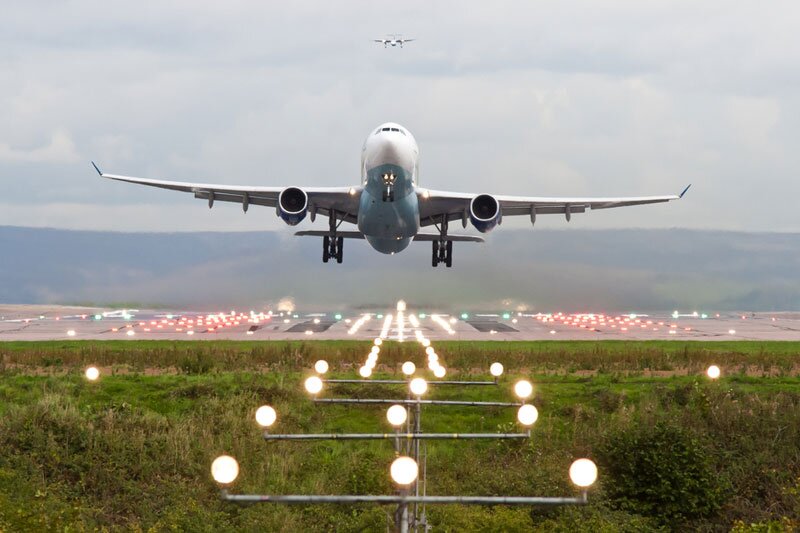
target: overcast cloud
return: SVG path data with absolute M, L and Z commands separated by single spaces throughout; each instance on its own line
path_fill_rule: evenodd
M 281 227 L 270 209 L 252 209 L 246 216 L 233 204 L 209 210 L 191 196 L 99 180 L 88 164 L 92 158 L 110 172 L 158 178 L 254 185 L 345 185 L 357 183 L 361 142 L 374 125 L 390 120 L 405 124 L 420 141 L 422 184 L 439 189 L 538 195 L 629 195 L 677 193 L 690 181 L 694 186 L 684 202 L 575 216 L 571 227 L 675 227 L 800 232 L 798 163 L 800 123 L 800 4 L 793 2 L 440 2 L 358 2 L 5 2 L 0 24 L 0 224 L 159 231 L 268 229 Z M 370 40 L 396 31 L 420 39 L 401 50 L 371 44 Z M 546 227 L 566 227 L 562 217 L 540 217 Z

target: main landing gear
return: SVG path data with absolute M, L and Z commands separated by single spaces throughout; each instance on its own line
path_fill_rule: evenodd
M 324 263 L 328 263 L 330 258 L 335 258 L 337 263 L 342 263 L 343 259 L 343 246 L 344 238 L 335 234 L 338 227 L 335 210 L 331 210 L 329 217 L 329 224 L 330 236 L 323 236 L 323 255 L 322 259 Z
M 448 268 L 452 267 L 452 256 L 453 240 L 447 240 L 447 235 L 448 223 L 447 219 L 443 216 L 439 229 L 440 229 L 440 237 L 438 241 L 432 241 L 432 266 L 437 267 L 440 263 L 444 263 Z

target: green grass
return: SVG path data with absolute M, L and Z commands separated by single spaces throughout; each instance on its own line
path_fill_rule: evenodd
M 378 406 L 315 406 L 302 391 L 302 381 L 314 359 L 326 357 L 339 377 L 354 377 L 345 364 L 364 359 L 369 343 L 344 341 L 291 343 L 122 341 L 119 342 L 0 343 L 0 531 L 83 530 L 302 531 L 385 531 L 389 509 L 373 506 L 236 506 L 222 503 L 208 472 L 213 457 L 224 452 L 237 456 L 243 470 L 232 490 L 238 493 L 391 494 L 388 469 L 394 453 L 389 442 L 264 443 L 253 420 L 254 409 L 267 402 L 278 410 L 277 432 L 385 432 L 384 409 Z M 752 522 L 781 531 L 800 525 L 800 381 L 796 369 L 800 343 L 686 343 L 682 342 L 600 343 L 451 343 L 436 343 L 438 352 L 454 377 L 483 378 L 490 361 L 501 360 L 509 370 L 497 387 L 432 387 L 431 398 L 508 401 L 514 378 L 525 375 L 534 381 L 540 417 L 529 441 L 439 441 L 428 444 L 429 494 L 516 495 L 571 495 L 566 469 L 574 458 L 589 455 L 600 462 L 600 479 L 586 508 L 546 510 L 521 508 L 429 506 L 429 518 L 439 531 L 646 531 L 655 530 L 746 531 Z M 612 494 L 608 469 L 623 458 L 603 455 L 621 436 L 634 435 L 661 424 L 688 432 L 713 470 L 722 501 L 712 512 L 667 522 Z M 452 432 L 514 430 L 514 411 L 500 408 L 426 407 L 423 430 Z M 385 343 L 380 377 L 397 377 L 396 365 L 407 358 L 422 359 L 418 345 Z M 404 397 L 403 387 L 339 385 L 325 390 L 325 396 Z M 85 382 L 80 371 L 90 362 L 115 371 L 95 383 Z M 726 376 L 717 383 L 706 380 L 701 372 L 710 361 L 721 365 Z M 652 376 L 651 369 L 667 371 L 664 377 Z

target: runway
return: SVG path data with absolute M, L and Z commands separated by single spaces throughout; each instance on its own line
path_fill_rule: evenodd
M 410 341 L 421 335 L 433 341 L 451 340 L 472 341 L 557 340 L 695 340 L 710 341 L 769 340 L 800 341 L 800 312 L 750 313 L 710 313 L 675 311 L 656 313 L 614 313 L 510 312 L 458 312 L 451 310 L 418 310 L 404 305 L 366 311 L 305 313 L 301 311 L 253 310 L 196 311 L 183 309 L 161 310 L 144 310 L 28 305 L 0 305 L 0 341 L 96 340 L 372 340 L 379 337 L 387 340 Z

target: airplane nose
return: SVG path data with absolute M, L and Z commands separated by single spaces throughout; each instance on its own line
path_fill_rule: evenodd
M 387 164 L 396 165 L 407 169 L 411 164 L 411 151 L 404 139 L 394 135 L 386 135 L 381 138 L 377 139 L 372 153 L 371 162 L 376 165 Z

